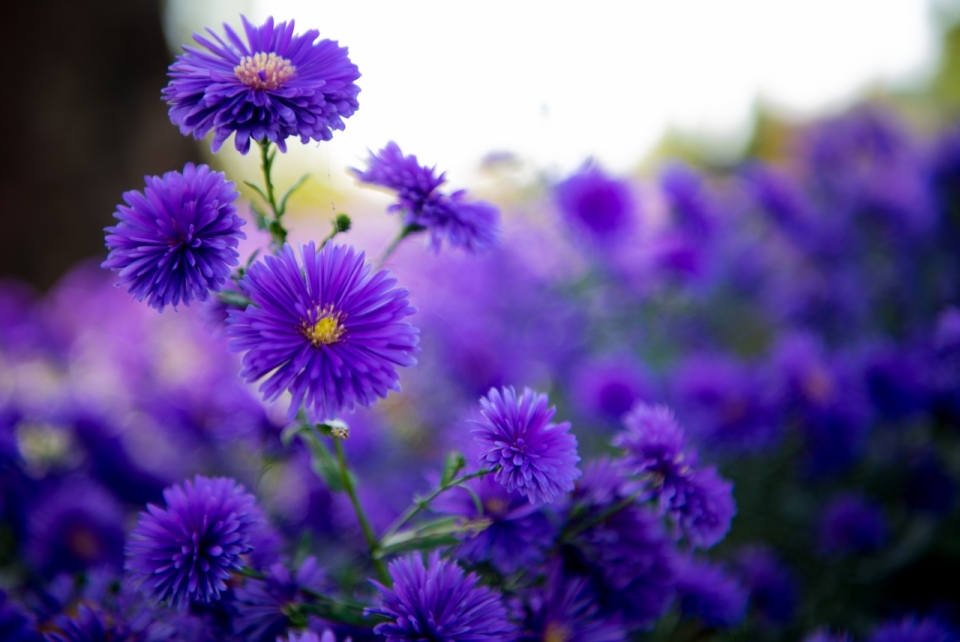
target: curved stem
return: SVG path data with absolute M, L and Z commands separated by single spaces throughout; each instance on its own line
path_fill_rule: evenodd
M 382 268 L 387 259 L 391 256 L 400 243 L 406 238 L 411 235 L 425 230 L 426 227 L 415 224 L 408 224 L 403 227 L 397 236 L 386 249 L 378 261 L 377 268 Z
M 390 586 L 392 582 L 384 562 L 376 556 L 379 543 L 362 508 L 347 466 L 341 438 L 333 434 L 333 440 L 341 477 L 342 484 L 350 499 L 359 522 L 373 563 L 381 583 Z
M 277 204 L 272 177 L 272 166 L 276 156 L 276 152 L 271 152 L 272 143 L 267 139 L 257 141 L 261 151 L 261 169 L 264 177 L 265 191 L 257 190 L 270 207 L 273 218 L 267 222 L 267 228 L 272 236 L 273 244 L 279 249 L 286 241 L 287 231 L 280 221 L 284 211 Z

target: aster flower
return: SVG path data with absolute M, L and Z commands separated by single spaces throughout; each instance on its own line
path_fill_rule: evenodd
M 500 466 L 494 477 L 509 491 L 518 491 L 534 503 L 552 501 L 573 488 L 573 483 L 581 474 L 576 465 L 579 460 L 576 437 L 569 433 L 570 424 L 566 422 L 559 424 L 549 423 L 556 411 L 554 407 L 548 407 L 548 397 L 526 388 L 519 399 L 511 386 L 499 390 L 493 389 L 480 401 L 483 420 L 477 422 L 478 428 L 472 432 L 482 448 L 480 463 L 491 467 Z
M 246 236 L 239 229 L 246 222 L 237 215 L 234 203 L 238 195 L 233 183 L 226 180 L 224 174 L 212 171 L 205 165 L 195 166 L 188 162 L 182 173 L 171 171 L 161 176 L 147 177 L 144 192 L 128 191 L 123 196 L 126 205 L 120 205 L 113 216 L 121 222 L 107 229 L 106 246 L 110 251 L 102 267 L 119 271 L 119 286 L 125 286 L 136 298 L 159 310 L 168 305 L 188 304 L 193 300 L 205 301 L 210 291 L 218 292 L 238 262 L 238 242 Z
M 718 566 L 705 562 L 689 559 L 680 564 L 677 579 L 677 589 L 681 610 L 686 615 L 700 618 L 708 625 L 718 627 L 733 627 L 744 618 L 747 594 L 738 582 L 726 574 Z
M 620 420 L 631 408 L 635 403 L 653 397 L 653 384 L 649 373 L 627 355 L 617 355 L 588 362 L 579 367 L 571 387 L 571 392 L 575 400 L 582 410 L 590 415 L 616 421 Z
M 294 575 L 281 563 L 274 564 L 267 570 L 265 580 L 249 580 L 241 587 L 235 589 L 235 601 L 238 614 L 234 622 L 234 627 L 237 633 L 250 642 L 273 642 L 286 631 L 288 624 L 287 609 L 305 601 L 302 589 L 319 592 L 326 588 L 327 581 L 315 558 L 311 556 L 305 560 Z
M 388 207 L 388 212 L 402 213 L 404 226 L 410 229 L 429 229 L 433 249 L 438 250 L 443 242 L 472 251 L 479 251 L 495 245 L 499 238 L 499 210 L 485 201 L 468 201 L 466 191 L 459 190 L 447 195 L 438 189 L 445 181 L 444 174 L 435 175 L 437 170 L 420 165 L 415 155 L 404 156 L 398 145 L 392 141 L 376 154 L 371 153 L 366 171 L 352 170 L 359 181 L 389 189 L 397 193 L 398 202 Z
M 741 551 L 736 558 L 737 571 L 745 587 L 749 590 L 752 607 L 769 622 L 786 623 L 792 618 L 797 606 L 798 600 L 797 582 L 790 570 L 782 563 L 771 549 L 763 546 L 751 546 Z
M 857 494 L 845 494 L 836 498 L 825 507 L 821 517 L 819 538 L 821 549 L 825 552 L 835 552 L 843 554 L 872 552 L 880 548 L 886 541 L 888 534 L 887 522 L 881 508 Z
M 585 578 L 566 578 L 555 568 L 550 574 L 542 589 L 535 591 L 529 599 L 531 613 L 528 626 L 529 633 L 519 638 L 524 642 L 546 641 L 551 642 L 556 640 L 586 642 L 619 642 L 627 638 L 627 634 L 618 616 L 602 614 L 596 599 Z
M 78 607 L 76 617 L 72 618 L 64 616 L 54 617 L 54 623 L 58 630 L 49 632 L 44 636 L 44 642 L 98 642 L 102 641 L 131 642 L 137 639 L 126 624 L 114 616 L 99 609 L 94 609 L 82 604 Z
M 0 639 L 10 642 L 40 642 L 40 636 L 36 629 L 36 625 L 32 617 L 16 604 L 10 601 L 6 591 L 0 588 Z
M 288 414 L 292 419 L 303 404 L 317 420 L 331 419 L 359 404 L 368 408 L 391 390 L 400 390 L 395 366 L 408 367 L 416 364 L 418 330 L 402 319 L 416 311 L 407 301 L 407 289 L 394 287 L 397 281 L 385 271 L 372 272 L 363 254 L 350 247 L 327 244 L 318 252 L 313 242 L 301 247 L 302 269 L 290 245 L 285 245 L 279 256 L 269 256 L 250 267 L 241 283 L 253 303 L 243 311 L 232 310 L 228 320 L 231 351 L 243 352 L 241 377 L 249 383 L 267 376 L 260 388 L 266 401 L 274 401 L 285 389 L 293 395 Z
M 337 642 L 336 637 L 333 631 L 325 628 L 321 635 L 311 630 L 307 630 L 300 632 L 290 632 L 287 638 L 277 637 L 278 642 Z M 274 642 L 272 638 L 270 642 Z M 349 642 L 349 637 L 346 641 Z
M 242 566 L 240 555 L 250 552 L 250 533 L 264 518 L 254 499 L 239 483 L 227 478 L 209 478 L 198 475 L 192 481 L 185 481 L 182 486 L 174 485 L 164 490 L 166 509 L 150 504 L 142 513 L 126 547 L 127 560 L 126 567 L 134 581 L 152 602 L 169 601 L 173 608 L 181 610 L 191 601 L 206 602 L 217 600 L 226 588 L 225 580 Z
M 867 642 L 957 642 L 959 636 L 935 620 L 930 618 L 920 619 L 914 616 L 905 618 L 899 622 L 887 623 L 878 627 L 868 639 Z
M 635 203 L 629 185 L 622 181 L 610 177 L 594 163 L 587 163 L 576 173 L 557 185 L 554 191 L 554 196 L 561 211 L 571 224 L 586 231 L 599 240 L 607 240 L 629 231 L 632 226 Z
M 246 42 L 228 26 L 224 24 L 225 39 L 208 29 L 210 39 L 194 33 L 194 40 L 207 50 L 186 46 L 169 69 L 171 80 L 162 93 L 170 107 L 169 114 L 172 122 L 180 127 L 181 133 L 200 139 L 213 130 L 212 151 L 216 152 L 230 135 L 235 132 L 235 148 L 242 153 L 248 152 L 251 140 L 273 142 L 286 152 L 286 137 L 299 136 L 302 142 L 331 140 L 333 129 L 344 130 L 343 119 L 353 115 L 358 108 L 357 96 L 360 90 L 355 82 L 360 76 L 358 69 L 347 57 L 347 49 L 330 40 L 320 40 L 317 29 L 294 35 L 294 21 L 275 24 L 272 17 L 257 28 L 241 15 Z
M 493 642 L 511 638 L 516 629 L 507 621 L 507 614 L 499 595 L 489 588 L 477 586 L 478 578 L 473 573 L 465 574 L 453 561 L 441 559 L 438 552 L 432 552 L 426 564 L 418 553 L 395 560 L 388 566 L 393 582 L 392 590 L 374 581 L 383 596 L 380 607 L 371 611 L 390 620 L 377 625 L 373 631 L 391 642 L 430 640 L 441 642 Z
M 684 533 L 692 545 L 708 549 L 723 539 L 729 531 L 736 508 L 732 493 L 733 487 L 732 483 L 721 478 L 714 467 L 706 467 L 693 472 L 688 478 L 684 494 L 684 502 L 674 512 Z

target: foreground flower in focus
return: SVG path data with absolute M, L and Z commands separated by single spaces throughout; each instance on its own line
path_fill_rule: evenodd
M 171 121 L 180 127 L 181 133 L 200 139 L 213 129 L 212 151 L 216 152 L 230 135 L 236 131 L 235 148 L 242 153 L 248 152 L 251 141 L 269 140 L 286 152 L 285 138 L 298 135 L 302 142 L 331 140 L 333 129 L 344 130 L 343 119 L 353 115 L 358 108 L 357 96 L 360 90 L 355 82 L 360 76 L 358 69 L 348 58 L 347 49 L 330 40 L 320 40 L 317 29 L 294 36 L 294 21 L 275 24 L 271 17 L 261 27 L 255 27 L 242 17 L 246 43 L 227 25 L 225 39 L 209 30 L 212 40 L 195 34 L 194 39 L 208 51 L 187 46 L 170 69 L 171 81 L 162 93 L 170 108 Z
M 469 641 L 474 642 L 496 641 L 512 639 L 513 628 L 507 620 L 506 611 L 497 593 L 485 587 L 477 586 L 478 577 L 472 573 L 466 575 L 453 561 L 441 559 L 437 551 L 430 555 L 426 565 L 418 553 L 397 560 L 388 565 L 394 584 L 392 590 L 375 582 L 383 597 L 381 607 L 371 612 L 387 617 L 390 621 L 376 625 L 374 631 L 391 642 L 430 640 L 441 642 Z
M 369 407 L 392 390 L 400 390 L 396 368 L 416 365 L 418 330 L 402 319 L 416 311 L 407 301 L 407 289 L 394 287 L 397 282 L 384 270 L 372 274 L 363 254 L 349 247 L 326 245 L 318 252 L 313 243 L 301 247 L 302 270 L 291 247 L 287 244 L 279 255 L 254 264 L 243 279 L 243 287 L 253 303 L 244 310 L 232 310 L 228 319 L 231 351 L 244 352 L 241 376 L 249 383 L 269 375 L 260 388 L 266 401 L 273 401 L 286 389 L 293 395 L 288 415 L 294 417 L 302 404 L 318 421 L 333 418 L 345 411 L 352 411 L 356 404 Z
M 472 432 L 483 449 L 480 459 L 483 464 L 491 467 L 500 466 L 495 478 L 509 491 L 516 491 L 526 496 L 533 503 L 550 502 L 573 488 L 574 481 L 582 473 L 575 467 L 579 460 L 576 437 L 569 433 L 570 423 L 554 424 L 550 422 L 556 411 L 554 407 L 548 407 L 548 396 L 525 389 L 519 399 L 511 386 L 501 390 L 491 389 L 487 397 L 481 399 L 481 410 L 484 420 L 477 423 L 479 428 Z
M 415 155 L 404 156 L 396 142 L 390 142 L 376 154 L 371 154 L 366 171 L 352 170 L 360 182 L 387 188 L 397 193 L 398 201 L 387 209 L 391 212 L 402 213 L 404 226 L 429 230 L 431 237 L 431 246 L 437 251 L 444 240 L 451 245 L 473 251 L 483 250 L 496 244 L 499 238 L 499 211 L 495 206 L 483 201 L 467 202 L 465 190 L 459 190 L 449 195 L 442 193 L 437 189 L 445 182 L 444 174 L 436 175 L 435 169 L 420 165 Z
M 245 235 L 239 230 L 246 222 L 237 215 L 233 204 L 238 195 L 234 183 L 227 181 L 222 173 L 212 171 L 205 165 L 195 166 L 189 162 L 182 172 L 167 172 L 162 176 L 147 177 L 144 192 L 128 191 L 123 196 L 126 205 L 120 205 L 114 216 L 121 222 L 107 229 L 106 245 L 110 252 L 102 267 L 119 271 L 119 286 L 125 286 L 136 298 L 159 310 L 168 305 L 188 304 L 193 300 L 206 301 L 209 291 L 218 292 L 238 262 L 237 244 Z
M 240 555 L 251 552 L 250 533 L 264 518 L 254 499 L 242 486 L 228 478 L 208 478 L 197 475 L 192 483 L 188 480 L 181 486 L 171 486 L 163 492 L 167 507 L 161 508 L 151 504 L 143 511 L 126 548 L 127 560 L 126 567 L 142 591 L 154 602 L 168 601 L 174 609 L 184 609 L 190 601 L 209 602 L 219 598 L 231 573 L 241 568 Z

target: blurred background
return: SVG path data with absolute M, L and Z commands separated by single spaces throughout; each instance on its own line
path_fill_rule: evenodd
M 953 30 L 960 3 L 946 0 L 831 1 L 693 0 L 600 1 L 586 5 L 572 2 L 397 2 L 379 1 L 331 2 L 232 0 L 44 0 L 7 6 L 8 41 L 17 55 L 16 82 L 3 100 L 8 151 L 0 179 L 5 197 L 4 231 L 0 238 L 0 275 L 19 277 L 44 290 L 81 258 L 105 256 L 102 233 L 123 191 L 142 187 L 142 178 L 203 159 L 243 178 L 256 176 L 255 158 L 242 158 L 230 148 L 211 159 L 207 146 L 182 137 L 168 119 L 160 94 L 167 66 L 193 32 L 225 21 L 237 26 L 241 12 L 257 22 L 269 15 L 297 22 L 347 46 L 362 73 L 361 110 L 329 144 L 295 147 L 281 169 L 292 179 L 309 171 L 314 178 L 294 204 L 307 217 L 332 210 L 379 211 L 387 198 L 359 190 L 345 171 L 392 139 L 425 162 L 446 169 L 452 185 L 498 189 L 505 183 L 530 186 L 559 179 L 591 156 L 615 173 L 636 174 L 658 158 L 679 156 L 700 165 L 728 166 L 747 153 L 772 154 L 782 126 L 840 111 L 864 97 L 895 102 L 919 125 L 939 120 L 960 101 Z

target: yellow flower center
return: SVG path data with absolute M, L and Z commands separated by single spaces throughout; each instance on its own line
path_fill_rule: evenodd
M 320 346 L 333 344 L 340 340 L 346 330 L 342 323 L 343 315 L 335 312 L 330 307 L 325 310 L 321 311 L 320 315 L 316 322 L 311 325 L 306 323 L 303 328 L 303 332 L 313 346 L 319 348 Z
M 296 74 L 296 67 L 292 65 L 290 61 L 273 53 L 260 52 L 254 55 L 241 58 L 240 63 L 233 69 L 238 80 L 249 87 L 260 90 L 276 90 Z
M 544 631 L 543 638 L 543 642 L 570 642 L 573 636 L 568 627 L 553 622 L 549 623 Z

